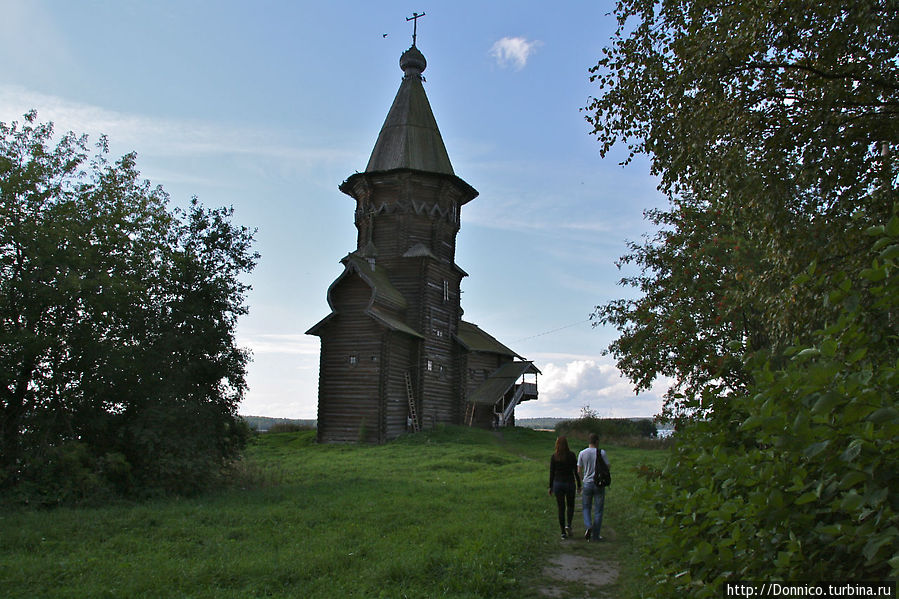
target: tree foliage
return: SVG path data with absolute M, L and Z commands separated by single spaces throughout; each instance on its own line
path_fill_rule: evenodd
M 657 231 L 632 244 L 620 263 L 635 266 L 638 273 L 621 281 L 635 296 L 598 306 L 593 317 L 620 330 L 609 350 L 638 390 L 647 389 L 659 375 L 673 379 L 664 410 L 681 424 L 677 449 L 660 479 L 654 496 L 662 528 L 649 553 L 656 596 L 718 596 L 723 580 L 886 578 L 899 572 L 899 506 L 895 490 L 899 329 L 897 321 L 897 150 L 899 146 L 899 24 L 897 0 L 798 2 L 679 0 L 620 0 L 615 7 L 619 28 L 592 73 L 599 92 L 585 110 L 605 156 L 615 144 L 627 143 L 631 155 L 646 154 L 671 205 L 646 214 Z
M 874 240 L 865 256 L 870 264 L 858 272 L 832 276 L 803 274 L 796 285 L 827 281 L 835 285 L 822 300 L 838 307 L 835 320 L 813 334 L 810 344 L 791 347 L 778 356 L 759 351 L 748 358 L 747 369 L 754 377 L 747 394 L 718 404 L 714 417 L 685 427 L 659 481 L 654 484 L 650 494 L 661 519 L 655 544 L 646 554 L 660 597 L 719 597 L 725 580 L 886 580 L 899 574 L 899 499 L 894 492 L 899 484 L 899 412 L 896 401 L 899 384 L 899 359 L 896 318 L 899 311 L 899 208 L 888 224 L 868 229 Z
M 856 269 L 864 252 L 864 227 L 888 220 L 895 195 L 896 143 L 899 138 L 899 75 L 896 0 L 866 0 L 857 3 L 821 2 L 775 3 L 759 0 L 737 2 L 628 0 L 617 3 L 618 32 L 592 72 L 601 93 L 586 108 L 604 155 L 617 143 L 627 143 L 632 153 L 647 153 L 672 206 L 648 215 L 660 232 L 632 246 L 622 262 L 638 265 L 640 274 L 623 281 L 639 291 L 638 299 L 615 301 L 597 307 L 597 320 L 618 326 L 623 333 L 611 348 L 622 370 L 643 390 L 660 374 L 678 381 L 669 395 L 668 409 L 671 414 L 706 413 L 710 408 L 701 398 L 743 389 L 749 379 L 739 358 L 742 352 L 774 347 L 782 349 L 815 330 L 820 322 L 833 316 L 831 308 L 814 301 L 815 290 L 792 286 L 793 279 L 813 261 L 825 270 Z M 857 210 L 864 214 L 862 221 L 851 217 Z
M 76 498 L 105 489 L 123 492 L 190 491 L 204 486 L 242 446 L 244 434 L 235 412 L 245 389 L 244 374 L 249 355 L 234 342 L 235 320 L 247 311 L 243 298 L 249 288 L 239 277 L 253 268 L 258 257 L 251 249 L 253 232 L 231 224 L 231 209 L 206 209 L 194 199 L 186 210 L 168 210 L 165 190 L 140 179 L 133 152 L 110 164 L 105 139 L 101 139 L 96 154 L 90 157 L 86 137 L 68 133 L 53 143 L 53 124 L 38 122 L 35 112 L 26 115 L 23 123 L 0 124 L 0 444 L 0 487 L 49 502 Z

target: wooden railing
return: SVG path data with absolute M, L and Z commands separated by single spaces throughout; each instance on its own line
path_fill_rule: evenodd
M 503 411 L 500 424 L 501 426 L 505 426 L 505 424 L 512 415 L 517 404 L 528 399 L 533 399 L 537 397 L 537 387 L 536 383 L 521 383 L 516 386 L 515 392 L 512 398 Z

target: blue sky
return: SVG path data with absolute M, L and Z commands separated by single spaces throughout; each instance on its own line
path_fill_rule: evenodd
M 465 316 L 538 365 L 541 399 L 518 408 L 518 417 L 576 416 L 585 404 L 606 417 L 649 416 L 659 412 L 664 385 L 636 397 L 604 351 L 616 331 L 592 327 L 588 317 L 595 305 L 629 293 L 616 285 L 622 274 L 613 263 L 650 227 L 642 216 L 644 209 L 665 205 L 644 159 L 621 168 L 622 152 L 603 160 L 581 110 L 594 90 L 588 72 L 615 28 L 611 1 L 548 3 L 537 1 L 310 2 L 165 0 L 141 1 L 0 0 L 0 122 L 18 120 L 31 107 L 61 130 L 108 135 L 114 155 L 136 150 L 141 174 L 170 192 L 173 204 L 186 204 L 194 194 L 208 206 L 234 206 L 237 223 L 258 229 L 257 248 L 263 257 L 251 277 L 250 314 L 239 323 L 238 342 L 254 351 L 242 414 L 303 418 L 316 417 L 319 340 L 303 333 L 329 312 L 325 290 L 342 269 L 339 260 L 355 247 L 354 202 L 336 186 L 365 165 L 400 82 L 399 55 L 411 45 L 412 26 L 404 18 L 420 12 L 417 45 L 428 60 L 425 87 L 456 173 L 481 193 L 463 209 L 455 261 L 470 275 L 462 281 Z

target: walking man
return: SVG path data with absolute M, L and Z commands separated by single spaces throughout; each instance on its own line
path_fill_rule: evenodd
M 584 525 L 586 530 L 584 538 L 588 541 L 600 541 L 604 540 L 600 534 L 603 516 L 605 492 L 605 486 L 596 484 L 594 480 L 597 459 L 601 459 L 609 466 L 609 461 L 604 450 L 598 449 L 598 435 L 592 432 L 589 437 L 589 447 L 579 453 L 577 461 L 578 472 L 582 478 L 582 501 Z

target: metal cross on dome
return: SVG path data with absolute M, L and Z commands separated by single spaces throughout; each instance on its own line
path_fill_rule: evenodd
M 413 12 L 413 17 L 407 17 L 405 21 L 413 21 L 413 41 L 412 45 L 416 47 L 417 29 L 417 19 L 427 15 L 424 13 L 418 14 L 420 13 Z

